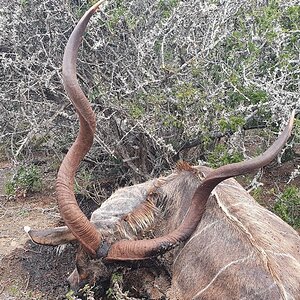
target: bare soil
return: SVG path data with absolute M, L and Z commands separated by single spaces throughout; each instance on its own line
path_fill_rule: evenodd
M 58 211 L 54 191 L 54 178 L 47 178 L 47 186 L 42 192 L 15 199 L 8 199 L 4 194 L 4 185 L 6 178 L 11 171 L 12 166 L 6 162 L 0 164 L 0 299 L 6 300 L 25 299 L 67 299 L 68 286 L 66 280 L 67 276 L 73 270 L 76 245 L 69 245 L 62 252 L 57 248 L 36 245 L 29 240 L 22 227 L 29 226 L 33 228 L 44 228 L 61 225 L 61 220 Z M 284 189 L 291 173 L 295 167 L 293 162 L 288 162 L 279 167 L 274 167 L 270 169 L 266 169 L 262 181 L 264 185 L 262 193 L 259 197 L 263 205 L 271 207 L 275 198 L 274 194 Z M 141 274 L 131 270 L 127 274 L 127 288 L 137 289 L 141 289 L 144 287 L 139 287 L 137 278 Z M 79 203 L 87 215 L 96 208 L 96 203 L 86 200 Z M 148 272 L 149 281 L 153 286 L 156 280 L 159 280 L 159 267 L 152 274 Z M 244 185 L 252 179 L 248 177 L 240 179 Z M 299 186 L 300 181 L 297 177 L 293 184 Z M 161 291 L 154 291 L 159 294 Z
M 60 218 L 57 207 L 53 186 L 54 180 L 40 193 L 32 195 L 28 194 L 25 198 L 21 195 L 15 199 L 8 199 L 4 194 L 4 186 L 7 179 L 12 171 L 12 166 L 8 163 L 0 163 L 0 299 L 65 299 L 59 297 L 66 294 L 67 286 L 64 280 L 67 274 L 72 267 L 72 261 L 74 261 L 73 249 L 70 247 L 60 255 L 56 255 L 56 249 L 51 247 L 42 247 L 31 242 L 24 230 L 24 226 L 29 226 L 33 228 L 43 228 L 57 226 L 60 222 Z

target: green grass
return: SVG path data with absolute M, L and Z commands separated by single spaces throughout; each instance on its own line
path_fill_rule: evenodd
M 4 187 L 5 193 L 8 196 L 16 196 L 17 193 L 21 191 L 24 195 L 28 192 L 36 192 L 41 190 L 42 186 L 42 182 L 40 170 L 34 165 L 24 165 L 20 167 L 19 167 L 14 175 L 8 180 L 6 182 Z
M 273 208 L 273 211 L 281 218 L 290 225 L 295 228 L 300 228 L 300 189 L 295 186 L 289 186 L 279 195 L 278 199 Z

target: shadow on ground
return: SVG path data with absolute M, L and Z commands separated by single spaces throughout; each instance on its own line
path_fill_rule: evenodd
M 65 296 L 68 291 L 68 285 L 66 279 L 68 275 L 74 267 L 74 261 L 76 247 L 71 245 L 66 248 L 61 254 L 56 253 L 58 248 L 36 245 L 29 240 L 23 247 L 15 250 L 0 261 L 0 272 L 1 270 L 0 280 L 2 288 L 0 296 L 0 299 L 66 299 Z

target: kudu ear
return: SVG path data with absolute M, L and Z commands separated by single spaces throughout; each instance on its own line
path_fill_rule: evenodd
M 54 228 L 47 229 L 33 230 L 30 227 L 26 226 L 24 228 L 25 231 L 29 236 L 32 241 L 38 244 L 55 246 L 68 243 L 77 239 L 75 237 L 72 233 L 68 228 L 67 226 L 58 227 Z

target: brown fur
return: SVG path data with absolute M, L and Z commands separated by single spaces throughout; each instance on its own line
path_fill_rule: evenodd
M 139 205 L 136 209 L 125 216 L 123 217 L 121 222 L 120 223 L 120 229 L 123 233 L 126 227 L 125 224 L 128 224 L 129 226 L 135 234 L 147 228 L 151 225 L 152 225 L 155 219 L 155 215 L 158 211 L 158 210 L 154 203 L 151 199 L 151 195 L 149 195 L 147 200 Z M 122 225 L 124 227 L 121 229 Z
M 259 205 L 234 179 L 229 179 L 218 185 L 213 192 L 207 204 L 206 210 L 197 228 L 188 241 L 170 253 L 164 256 L 163 263 L 167 268 L 171 265 L 172 282 L 168 294 L 168 300 L 180 299 L 184 300 L 197 299 L 290 299 L 299 299 L 300 291 L 300 238 L 297 232 L 275 215 Z M 98 229 L 105 236 L 110 236 L 111 243 L 123 237 L 119 234 L 115 234 L 120 230 L 120 223 L 129 223 L 145 237 L 160 236 L 175 229 L 182 221 L 189 207 L 193 193 L 208 170 L 203 167 L 193 167 L 191 168 L 177 168 L 171 175 L 147 182 L 118 190 L 97 210 L 93 213 L 92 218 Z M 103 279 L 110 273 L 98 271 L 104 269 L 104 265 L 100 262 L 79 255 L 78 260 L 81 265 L 80 270 L 75 270 L 69 279 L 73 283 L 78 281 L 82 276 L 89 279 L 92 285 L 99 276 Z M 59 237 L 64 240 L 61 228 L 55 240 L 56 244 Z M 136 238 L 131 228 L 131 237 Z M 152 229 L 149 236 L 148 226 Z
M 234 180 L 230 179 L 219 185 L 215 190 L 207 205 L 206 211 L 197 229 L 177 254 L 173 264 L 173 269 L 172 285 L 168 294 L 169 299 L 287 299 L 299 299 L 300 291 L 300 239 L 296 232 L 278 217 L 256 203 L 252 197 Z M 191 190 L 196 189 L 191 180 L 190 185 Z

